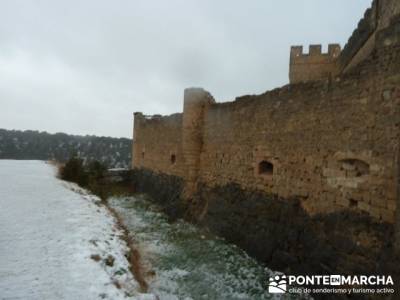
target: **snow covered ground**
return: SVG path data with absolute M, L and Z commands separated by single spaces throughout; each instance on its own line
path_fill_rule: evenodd
M 129 271 L 129 265 L 124 255 L 127 250 L 126 244 L 119 237 L 122 233 L 116 226 L 113 218 L 105 208 L 95 203 L 100 199 L 86 194 L 75 185 L 62 182 L 54 177 L 55 167 L 40 161 L 22 161 L 0 160 L 0 299 L 42 300 L 63 299 L 154 299 L 153 295 L 145 295 L 138 292 L 139 287 Z M 106 258 L 110 255 L 114 258 L 114 263 L 106 265 Z M 98 262 L 90 257 L 97 254 Z

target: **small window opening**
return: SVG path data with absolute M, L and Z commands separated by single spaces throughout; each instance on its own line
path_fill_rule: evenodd
M 175 164 L 176 160 L 176 155 L 174 154 L 172 154 L 170 158 L 171 164 Z
M 145 152 L 143 150 L 142 154 L 142 158 L 143 160 L 145 156 Z
M 274 170 L 273 164 L 267 161 L 261 161 L 258 166 L 258 173 L 261 175 L 273 175 L 273 168 Z
M 349 206 L 350 208 L 354 208 L 358 207 L 358 201 L 354 199 L 349 199 Z

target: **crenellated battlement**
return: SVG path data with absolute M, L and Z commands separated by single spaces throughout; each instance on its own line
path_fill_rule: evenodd
M 322 45 L 310 45 L 308 54 L 303 52 L 303 46 L 292 46 L 290 56 L 290 71 L 289 73 L 290 83 L 295 83 L 322 79 L 330 77 L 336 70 L 336 62 L 341 52 L 341 46 L 338 44 L 328 44 L 328 53 L 322 53 Z
M 310 45 L 309 48 L 309 52 L 304 54 L 303 50 L 303 46 L 292 46 L 290 55 L 291 59 L 308 59 L 316 57 L 329 58 L 334 59 L 338 57 L 340 55 L 341 51 L 341 46 L 338 44 L 329 44 L 328 47 L 328 52 L 326 53 L 322 53 L 322 45 L 318 44 L 320 45 Z

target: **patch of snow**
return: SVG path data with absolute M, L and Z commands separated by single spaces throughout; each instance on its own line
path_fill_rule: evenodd
M 123 234 L 117 227 L 114 219 L 105 207 L 97 205 L 101 201 L 97 197 L 87 194 L 84 190 L 73 184 L 63 182 L 55 178 L 55 169 L 51 165 L 36 161 L 22 161 L 0 160 L 0 299 L 47 299 L 139 299 L 146 300 L 155 299 L 154 295 L 138 293 L 139 286 L 129 271 L 129 264 L 124 255 L 128 249 L 126 243 L 118 237 Z M 108 256 L 115 258 L 112 264 L 105 262 Z M 96 256 L 101 259 L 96 261 L 90 256 Z

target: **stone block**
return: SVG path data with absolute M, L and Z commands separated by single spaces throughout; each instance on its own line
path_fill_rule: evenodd
M 385 209 L 381 209 L 380 212 L 380 216 L 382 220 L 382 221 L 390 223 L 394 223 L 395 219 L 395 213 L 393 211 Z
M 359 202 L 358 203 L 358 208 L 361 210 L 369 213 L 370 212 L 370 208 L 371 208 L 370 204 L 366 202 L 361 201 Z
M 396 206 L 396 201 L 392 200 L 388 200 L 387 202 L 387 206 L 388 210 L 393 211 L 393 213 L 396 209 L 397 205 Z

